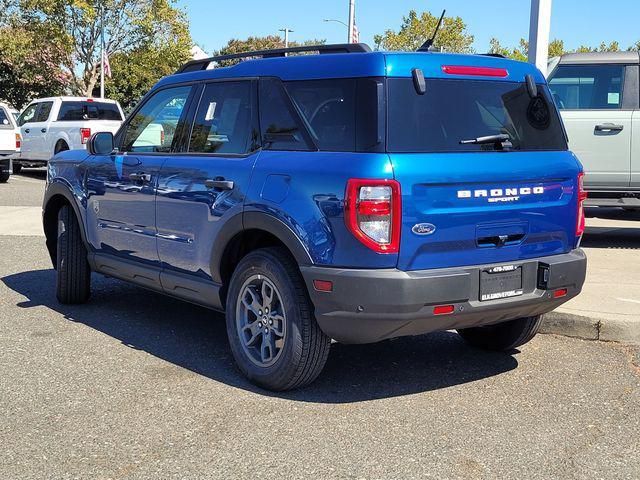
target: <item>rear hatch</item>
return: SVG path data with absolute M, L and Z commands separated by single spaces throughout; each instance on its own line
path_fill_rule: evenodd
M 581 169 L 579 163 L 568 150 L 562 125 L 546 85 L 541 80 L 536 89 L 527 88 L 523 77 L 521 82 L 492 79 L 433 78 L 426 80 L 426 93 L 419 95 L 411 78 L 388 78 L 388 146 L 395 176 L 402 188 L 402 224 L 398 269 L 412 270 L 505 262 L 565 253 L 575 248 L 577 213 L 577 176 Z

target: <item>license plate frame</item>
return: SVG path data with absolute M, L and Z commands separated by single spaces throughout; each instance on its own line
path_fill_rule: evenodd
M 522 265 L 503 265 L 488 268 L 480 271 L 479 289 L 479 301 L 484 302 L 515 297 L 523 295 L 523 290 Z

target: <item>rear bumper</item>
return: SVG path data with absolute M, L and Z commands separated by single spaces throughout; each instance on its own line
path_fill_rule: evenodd
M 376 270 L 363 270 L 317 267 L 301 267 L 302 273 L 315 308 L 315 316 L 322 330 L 333 339 L 345 343 L 370 343 L 389 338 L 427 333 L 433 331 L 493 324 L 517 318 L 547 313 L 580 293 L 586 276 L 586 256 L 582 250 L 578 249 L 566 254 L 510 263 L 522 266 L 523 296 L 480 302 L 479 297 L 480 272 L 493 265 L 486 265 L 406 272 L 394 269 Z M 318 292 L 313 285 L 314 280 L 333 281 L 333 292 Z M 456 311 L 448 315 L 434 315 L 433 307 L 437 305 L 454 305 Z M 539 288 L 539 270 L 548 267 L 548 279 L 544 288 Z M 561 298 L 553 298 L 552 292 L 558 289 L 567 289 L 567 294 Z

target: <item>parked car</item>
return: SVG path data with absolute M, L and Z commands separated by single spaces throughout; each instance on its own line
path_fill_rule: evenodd
M 537 333 L 542 316 L 581 292 L 587 261 L 579 245 L 584 228 L 582 167 L 569 150 L 559 115 L 542 74 L 529 64 L 481 55 L 373 52 L 362 44 L 317 46 L 239 54 L 235 58 L 265 56 L 225 68 L 208 68 L 213 59 L 189 62 L 176 74 L 160 81 L 143 99 L 118 132 L 93 134 L 86 151 L 61 152 L 50 161 L 43 216 L 47 246 L 57 273 L 57 298 L 63 303 L 84 303 L 90 296 L 91 272 L 98 272 L 225 313 L 231 350 L 241 371 L 259 386 L 280 391 L 307 385 L 322 372 L 332 339 L 345 343 L 368 343 L 396 337 L 455 328 L 472 346 L 509 351 L 529 341 Z M 164 135 L 151 134 L 162 123 Z M 303 51 L 321 55 L 285 55 Z
M 53 155 L 65 150 L 86 149 L 86 144 L 92 133 L 105 131 L 115 133 L 123 122 L 124 115 L 119 104 L 114 100 L 77 97 L 55 97 L 35 100 L 24 109 L 18 121 L 21 130 L 22 140 L 22 148 L 19 156 L 14 161 L 14 170 L 18 171 L 23 167 L 44 166 Z
M 0 103 L 0 183 L 7 182 L 13 172 L 12 158 L 16 153 L 20 151 L 20 136 L 15 119 L 12 113 L 14 109 L 4 103 Z
M 583 164 L 585 171 L 585 187 L 589 195 L 588 205 L 622 207 L 626 209 L 640 209 L 640 107 L 639 68 L 640 60 L 638 52 L 598 52 L 566 54 L 552 62 L 548 79 L 550 88 L 561 113 L 569 138 L 569 146 Z

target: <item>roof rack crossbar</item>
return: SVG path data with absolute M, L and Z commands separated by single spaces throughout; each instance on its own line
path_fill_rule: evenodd
M 244 52 L 217 56 L 204 59 L 190 61 L 183 65 L 176 73 L 183 73 L 204 70 L 206 70 L 212 62 L 217 62 L 225 60 L 249 58 L 262 58 L 285 57 L 288 53 L 317 52 L 321 54 L 350 53 L 366 53 L 371 52 L 371 48 L 366 44 L 360 42 L 355 44 L 340 44 L 318 45 L 300 46 L 285 48 Z

